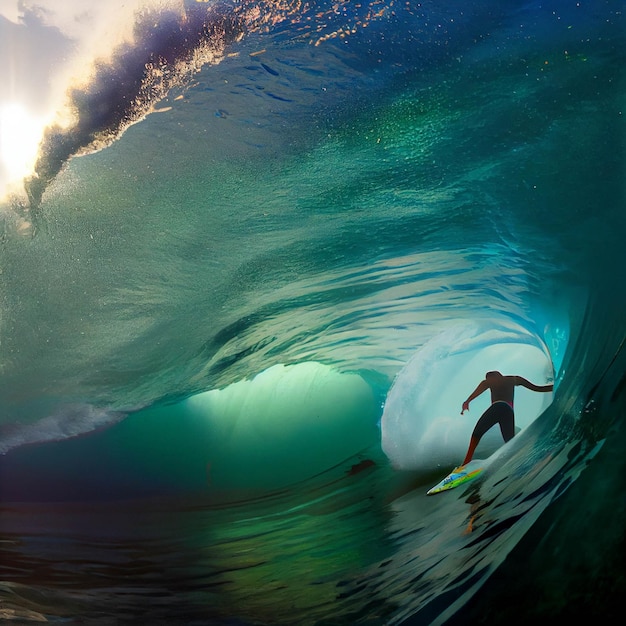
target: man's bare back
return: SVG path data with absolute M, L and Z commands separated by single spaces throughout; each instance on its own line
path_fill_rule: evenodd
M 490 372 L 486 378 L 487 383 L 491 391 L 491 402 L 503 401 L 513 406 L 514 392 L 517 376 L 489 376 Z

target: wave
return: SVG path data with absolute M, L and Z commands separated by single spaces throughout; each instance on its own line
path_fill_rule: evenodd
M 622 594 L 624 514 L 616 497 L 624 488 L 625 301 L 619 287 L 624 260 L 623 159 L 624 7 L 477 2 L 458 7 L 444 3 L 238 2 L 133 3 L 108 19 L 95 5 L 81 14 L 44 4 L 0 22 L 2 52 L 25 63 L 24 43 L 39 38 L 68 63 L 45 84 L 21 71 L 22 91 L 46 99 L 52 90 L 67 96 L 73 120 L 49 124 L 26 202 L 13 196 L 2 201 L 0 263 L 0 551 L 2 619 L 190 623 L 414 624 L 511 623 L 570 617 L 613 620 Z M 516 390 L 516 436 L 504 446 L 497 431 L 489 434 L 480 453 L 491 460 L 481 478 L 451 492 L 428 498 L 425 492 L 458 463 L 482 406 L 460 416 L 461 402 L 491 368 L 541 383 L 555 382 L 554 396 Z M 2 107 L 12 81 L 2 79 Z M 82 62 L 88 79 L 72 69 Z

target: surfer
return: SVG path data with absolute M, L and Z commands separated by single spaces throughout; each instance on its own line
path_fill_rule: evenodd
M 514 397 L 514 387 L 520 385 L 537 392 L 552 392 L 553 384 L 539 386 L 532 383 L 520 376 L 509 375 L 505 376 L 497 371 L 491 371 L 486 373 L 485 377 L 462 405 L 461 416 L 469 407 L 470 402 L 488 389 L 491 391 L 491 405 L 482 415 L 476 424 L 471 436 L 468 450 L 461 468 L 472 460 L 474 452 L 482 436 L 493 426 L 498 422 L 504 441 L 508 442 L 515 434 L 513 401 Z

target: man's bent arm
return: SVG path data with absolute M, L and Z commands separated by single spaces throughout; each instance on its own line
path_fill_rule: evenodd
M 489 388 L 487 383 L 484 379 L 470 395 L 467 399 L 463 404 L 461 413 L 462 415 L 465 410 L 469 410 L 469 403 L 474 399 L 480 395 Z

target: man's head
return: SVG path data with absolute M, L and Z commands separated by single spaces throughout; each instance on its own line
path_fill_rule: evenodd
M 486 373 L 486 379 L 490 379 L 501 378 L 502 376 L 502 374 L 498 371 L 490 371 Z

